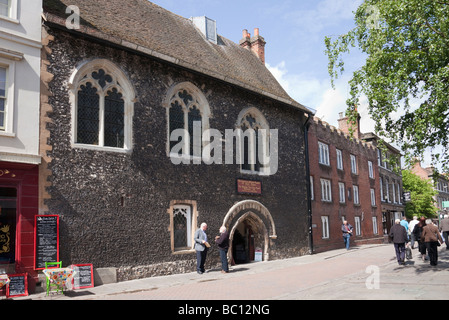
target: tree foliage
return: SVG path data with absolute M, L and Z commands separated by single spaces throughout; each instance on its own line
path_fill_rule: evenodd
M 325 41 L 332 84 L 344 70 L 345 65 L 343 55 L 349 53 L 353 48 L 357 48 L 368 56 L 364 65 L 353 73 L 350 82 L 350 97 L 347 102 L 348 106 L 347 115 L 355 121 L 356 109 L 363 94 L 368 98 L 369 112 L 376 125 L 375 131 L 380 137 L 400 145 L 410 163 L 414 157 L 422 158 L 425 151 L 431 150 L 433 155 L 432 165 L 440 164 L 446 171 L 449 167 L 448 139 L 449 119 L 449 0 L 365 0 L 355 12 L 355 28 L 335 38 L 326 37 Z
M 403 186 L 404 190 L 411 192 L 411 202 L 406 204 L 406 211 L 407 217 L 411 219 L 414 216 L 420 217 L 423 216 L 430 218 L 435 217 L 437 210 L 435 203 L 434 196 L 438 194 L 433 187 L 431 180 L 425 180 L 414 174 L 409 170 L 403 170 L 402 174 Z

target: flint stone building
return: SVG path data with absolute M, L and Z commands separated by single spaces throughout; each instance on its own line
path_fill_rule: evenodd
M 222 224 L 230 231 L 231 249 L 228 257 L 236 263 L 294 257 L 309 253 L 306 157 L 304 124 L 311 111 L 290 98 L 264 65 L 265 41 L 256 30 L 252 37 L 245 29 L 240 45 L 216 34 L 215 22 L 205 17 L 185 19 L 145 0 L 130 0 L 126 2 L 115 0 L 44 0 L 43 49 L 42 77 L 43 89 L 41 126 L 48 137 L 41 148 L 46 150 L 41 170 L 42 213 L 60 215 L 60 258 L 65 266 L 74 263 L 92 263 L 96 269 L 116 272 L 118 281 L 153 276 L 194 271 L 196 262 L 192 236 L 202 222 L 208 223 L 208 237 L 212 244 L 205 267 L 212 268 L 219 265 L 218 251 L 212 242 Z M 194 123 L 200 121 L 201 136 L 207 136 L 207 129 L 218 129 L 225 138 L 226 129 L 273 129 L 278 130 L 278 166 L 275 173 L 265 163 L 248 161 L 261 148 L 267 151 L 274 143 L 257 135 L 243 139 L 241 165 L 238 158 L 231 164 L 217 164 L 208 165 L 192 151 L 206 148 L 194 128 Z M 66 8 L 70 5 L 80 10 L 80 26 L 76 25 L 76 16 L 70 18 L 68 29 Z M 183 138 L 171 136 L 175 129 L 184 129 L 190 134 Z M 191 163 L 174 165 L 172 159 L 184 160 Z M 175 145 L 184 147 L 173 154 Z

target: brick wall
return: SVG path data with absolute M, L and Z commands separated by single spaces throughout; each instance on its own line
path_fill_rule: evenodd
M 355 229 L 355 217 L 359 217 L 361 221 L 361 235 L 352 237 L 351 241 L 356 244 L 361 243 L 382 242 L 382 220 L 381 211 L 376 149 L 371 145 L 359 140 L 351 140 L 349 136 L 332 126 L 315 118 L 311 125 L 309 132 L 310 173 L 313 178 L 314 196 L 312 203 L 312 214 L 314 251 L 317 252 L 344 247 L 343 242 L 341 228 L 343 216 Z M 318 141 L 329 145 L 329 152 L 330 166 L 319 164 L 319 158 Z M 321 179 L 331 180 L 332 202 L 327 202 L 321 200 Z M 329 217 L 329 238 L 323 238 L 322 220 L 323 215 Z M 339 196 L 339 182 L 345 183 L 345 203 L 340 203 Z M 357 160 L 358 174 L 352 174 L 350 156 L 351 154 L 356 156 Z M 342 150 L 343 158 L 343 170 L 337 170 L 337 149 Z M 358 185 L 360 204 L 354 204 L 353 185 Z M 369 178 L 368 171 L 368 161 L 373 162 L 374 179 Z M 374 189 L 376 197 L 376 206 L 371 205 L 370 189 Z M 378 234 L 373 234 L 373 226 L 372 217 L 377 217 Z M 348 198 L 348 188 L 351 192 L 351 199 Z

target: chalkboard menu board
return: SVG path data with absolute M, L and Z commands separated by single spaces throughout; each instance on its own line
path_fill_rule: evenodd
M 14 275 L 8 275 L 10 282 L 7 287 L 7 297 L 13 297 L 28 296 L 28 291 L 27 274 L 16 274 Z
M 76 291 L 76 289 L 81 289 L 90 288 L 94 287 L 93 270 L 93 265 L 91 264 L 77 264 L 79 265 L 74 265 L 70 266 L 74 269 L 75 272 L 73 280 L 73 287 Z
M 35 218 L 35 269 L 40 270 L 45 269 L 45 262 L 59 262 L 59 216 L 55 215 L 37 215 Z

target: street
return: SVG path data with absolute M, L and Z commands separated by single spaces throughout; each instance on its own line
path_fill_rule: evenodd
M 273 261 L 232 266 L 230 274 L 223 274 L 218 270 L 209 270 L 203 275 L 193 273 L 138 280 L 101 286 L 74 292 L 67 292 L 65 296 L 53 294 L 48 297 L 43 293 L 24 298 L 36 300 L 161 300 L 184 301 L 240 301 L 287 300 L 426 300 L 447 299 L 449 290 L 449 252 L 444 245 L 439 248 L 439 263 L 437 267 L 431 267 L 428 261 L 423 262 L 418 256 L 418 249 L 413 249 L 413 259 L 406 262 L 406 266 L 400 266 L 396 261 L 393 245 L 367 245 L 349 249 L 342 249 L 280 261 Z M 189 312 L 184 307 L 183 312 Z

